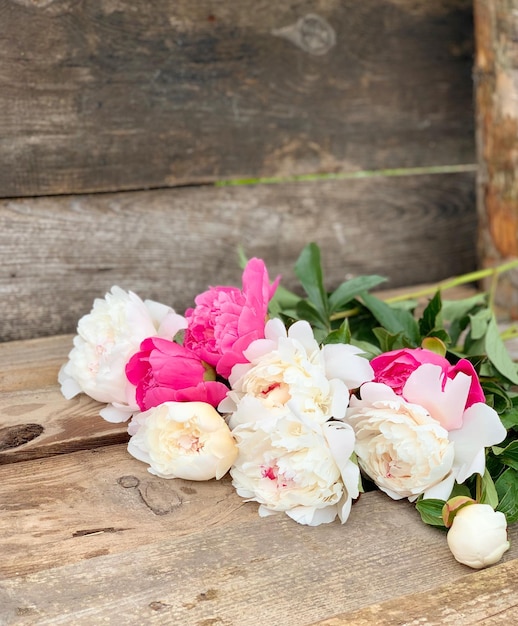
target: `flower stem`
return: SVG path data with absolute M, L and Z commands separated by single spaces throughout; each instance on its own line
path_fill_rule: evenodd
M 499 275 L 514 268 L 518 267 L 518 259 L 502 264 L 496 267 L 479 270 L 439 282 L 435 284 L 413 292 L 402 294 L 388 298 L 384 301 L 388 303 L 398 302 L 435 294 L 439 290 L 444 290 L 468 283 L 477 281 L 488 277 L 492 277 L 491 287 L 489 292 L 491 305 L 493 304 L 496 287 L 496 283 Z

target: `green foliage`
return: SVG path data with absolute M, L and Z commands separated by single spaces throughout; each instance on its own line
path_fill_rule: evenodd
M 429 525 L 444 527 L 444 522 L 442 516 L 442 511 L 445 501 L 437 499 L 424 499 L 420 498 L 416 503 L 416 507 L 421 516 L 423 522 Z

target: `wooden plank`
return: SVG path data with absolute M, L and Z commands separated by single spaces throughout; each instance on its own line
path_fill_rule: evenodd
M 474 4 L 477 48 L 475 70 L 476 74 L 476 109 L 479 171 L 477 200 L 480 225 L 478 243 L 482 265 L 490 267 L 518 256 L 518 171 L 516 165 L 516 155 L 518 148 L 518 86 L 516 79 L 518 68 L 518 51 L 516 35 L 518 31 L 518 2 L 514 0 L 476 0 Z M 518 319 L 518 270 L 513 270 L 502 277 L 495 292 L 496 301 L 509 318 Z
M 220 1 L 158 0 L 150 4 L 96 0 L 87 3 L 17 0 L 0 0 L 0 197 L 12 197 L 160 187 L 219 179 L 418 166 L 475 163 L 472 103 L 472 9 L 470 0 L 444 0 L 439 3 L 410 0 L 320 0 L 316 3 L 291 0 L 275 3 L 265 0 Z
M 105 445 L 126 442 L 128 438 L 125 424 L 111 424 L 99 417 L 100 404 L 83 395 L 68 401 L 61 395 L 57 382 L 57 375 L 60 367 L 65 361 L 72 344 L 72 336 L 64 336 L 0 344 L 0 464 L 37 458 Z
M 359 500 L 345 526 L 335 523 L 314 528 L 299 525 L 285 516 L 258 518 L 256 504 L 241 501 L 228 481 L 196 483 L 155 478 L 147 473 L 144 465 L 129 456 L 122 445 L 0 467 L 0 537 L 2 581 L 0 585 L 0 613 L 7 623 L 26 624 L 90 624 L 102 619 L 116 623 L 233 624 L 278 624 L 298 626 L 410 593 L 425 592 L 457 580 L 472 571 L 453 560 L 441 531 L 424 525 L 410 503 L 394 501 L 376 491 L 364 495 Z M 517 558 L 517 527 L 511 529 L 512 546 L 503 563 Z
M 389 287 L 433 282 L 476 268 L 476 215 L 473 173 L 373 178 L 358 180 L 332 180 L 221 188 L 207 187 L 0 201 L 0 341 L 74 332 L 78 318 L 90 311 L 94 298 L 103 296 L 115 283 L 144 297 L 164 301 L 182 313 L 209 284 L 239 284 L 241 275 L 237 260 L 237 247 L 242 245 L 247 255 L 265 258 L 272 277 L 281 272 L 286 288 L 297 286 L 292 267 L 305 244 L 312 240 L 320 245 L 329 289 L 335 287 L 348 276 L 367 273 L 380 273 L 390 278 Z
M 511 561 L 460 579 L 434 589 L 433 593 L 425 592 L 410 595 L 369 606 L 356 612 L 345 614 L 317 622 L 311 626 L 370 626 L 374 623 L 378 626 L 388 626 L 396 624 L 423 624 L 434 626 L 453 624 L 460 626 L 475 624 L 493 625 L 516 624 L 518 620 L 517 587 L 518 589 L 518 561 Z

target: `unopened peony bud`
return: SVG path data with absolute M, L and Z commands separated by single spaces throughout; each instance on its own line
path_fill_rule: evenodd
M 448 545 L 456 560 L 475 569 L 479 569 L 493 564 L 499 561 L 510 545 L 507 536 L 507 524 L 505 516 L 502 512 L 494 511 L 490 505 L 477 503 L 463 506 L 454 517 L 453 523 L 447 534 Z
M 455 517 L 460 510 L 462 508 L 468 505 L 476 503 L 475 500 L 467 496 L 457 496 L 448 500 L 443 507 L 442 512 L 442 517 L 444 524 L 446 528 L 450 528 L 452 524 Z

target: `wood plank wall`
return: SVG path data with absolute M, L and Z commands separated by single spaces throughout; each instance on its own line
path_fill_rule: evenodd
M 182 311 L 206 285 L 236 283 L 240 276 L 235 249 L 241 244 L 247 254 L 265 257 L 273 275 L 281 271 L 289 288 L 294 284 L 292 267 L 303 245 L 312 239 L 321 245 L 330 288 L 349 275 L 370 272 L 387 274 L 390 287 L 438 280 L 476 267 L 475 148 L 472 86 L 473 30 L 471 0 L 287 0 L 277 3 L 266 0 L 157 0 L 139 3 L 120 0 L 0 0 L 0 341 L 72 332 L 78 317 L 89 310 L 93 300 L 115 284 L 165 302 Z M 276 183 L 261 181 L 251 185 L 221 186 L 218 182 L 275 177 Z

